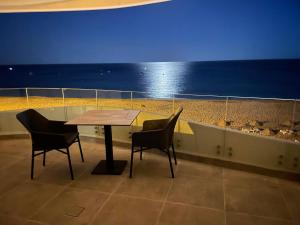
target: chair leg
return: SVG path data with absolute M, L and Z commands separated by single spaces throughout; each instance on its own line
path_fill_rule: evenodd
M 133 160 L 134 148 L 132 144 L 131 151 L 131 156 L 130 169 L 130 173 L 129 177 L 132 178 L 132 174 Z
M 167 149 L 167 152 L 169 160 L 170 168 L 172 176 L 172 178 L 174 178 L 174 174 L 172 164 L 170 153 L 169 149 Z
M 72 167 L 70 155 L 69 150 L 69 148 L 67 148 L 67 154 L 68 158 L 69 166 L 71 177 L 72 180 L 74 180 L 73 172 Z
M 31 167 L 31 179 L 33 179 L 34 173 L 34 152 L 32 149 L 32 154 Z
M 177 161 L 175 151 L 173 141 L 172 143 L 172 147 L 173 155 L 175 163 L 175 165 L 177 165 Z
M 43 157 L 43 166 L 45 166 L 46 152 L 46 150 L 44 150 Z
M 140 160 L 142 160 L 142 150 L 143 150 L 141 145 L 140 150 Z
M 78 143 L 80 151 L 82 162 L 84 162 L 84 158 L 83 155 L 80 141 L 79 136 L 78 134 L 77 140 L 78 138 Z

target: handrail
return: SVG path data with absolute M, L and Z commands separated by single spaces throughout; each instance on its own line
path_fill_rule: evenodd
M 48 90 L 46 89 L 53 90 L 59 90 L 63 88 L 48 88 L 34 87 L 25 87 L 28 89 L 41 90 Z M 24 88 L 20 88 L 18 89 L 22 89 Z
M 23 87 L 25 88 L 0 88 L 0 90 L 14 90 L 17 89 L 15 90 L 24 89 L 25 90 L 27 88 Z
M 294 98 L 296 99 L 286 98 L 288 99 L 282 98 L 270 98 L 264 97 L 244 96 L 235 96 L 215 95 L 211 95 L 207 94 L 203 95 L 199 94 L 176 93 L 170 93 L 172 92 L 168 93 L 171 97 L 172 95 L 175 99 L 179 98 L 176 96 L 182 96 L 203 97 L 225 98 L 223 99 L 229 98 L 250 99 L 264 100 L 268 100 L 289 101 L 300 101 L 300 99 Z M 31 90 L 29 89 L 38 90 L 57 90 L 64 89 L 65 91 L 68 90 L 89 91 L 99 91 L 108 92 L 110 91 L 124 93 L 136 93 L 147 94 L 151 94 L 151 92 L 140 91 L 120 90 L 101 89 L 97 89 L 77 88 L 56 88 L 28 87 L 24 87 L 22 88 L 0 88 L 0 92 L 2 90 L 24 90 L 26 89 Z M 152 97 L 150 98 L 157 99 L 172 99 L 167 97 L 161 98 L 156 98 Z

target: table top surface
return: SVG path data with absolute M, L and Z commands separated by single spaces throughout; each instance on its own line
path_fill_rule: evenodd
M 138 110 L 90 110 L 77 117 L 76 117 L 64 124 L 69 125 L 99 125 L 126 126 L 130 126 L 134 120 L 138 115 L 141 112 Z

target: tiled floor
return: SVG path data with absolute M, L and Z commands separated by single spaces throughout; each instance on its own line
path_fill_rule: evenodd
M 71 150 L 75 180 L 71 181 L 66 156 L 54 151 L 47 154 L 46 167 L 42 166 L 42 157 L 36 157 L 35 179 L 30 181 L 30 158 L 31 144 L 29 139 L 17 139 L 13 140 L 0 140 L 0 225 L 7 225 L 126 225 L 268 225 L 300 225 L 300 184 L 288 181 L 196 163 L 180 160 L 175 169 L 175 179 L 170 178 L 167 156 L 144 152 L 144 158 L 141 162 L 137 153 L 135 158 L 133 179 L 128 179 L 129 165 L 121 176 L 112 176 L 90 175 L 91 171 L 98 161 L 105 158 L 103 144 L 90 141 L 82 141 L 83 150 L 86 162 L 81 163 L 78 148 L 75 144 Z M 129 160 L 130 153 L 128 149 L 115 146 L 115 158 Z

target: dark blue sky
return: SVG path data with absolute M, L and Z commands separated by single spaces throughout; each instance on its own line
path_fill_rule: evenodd
M 38 13 L 0 14 L 0 64 L 22 64 L 77 63 L 130 62 L 161 61 L 190 61 L 244 59 L 289 58 L 300 58 L 300 0 L 174 0 L 164 3 L 137 7 L 109 10 L 78 12 Z

